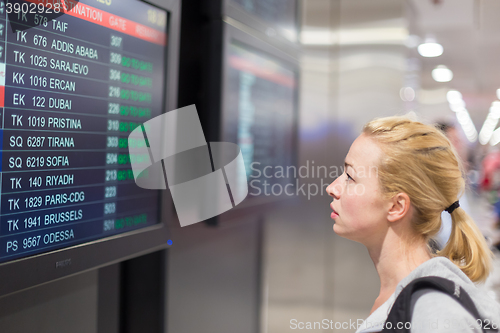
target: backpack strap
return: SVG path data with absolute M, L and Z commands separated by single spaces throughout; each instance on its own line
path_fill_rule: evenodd
M 382 332 L 390 332 L 405 333 L 410 332 L 410 324 L 404 325 L 411 322 L 412 313 L 410 312 L 411 308 L 411 295 L 418 290 L 425 289 L 432 289 L 440 291 L 450 296 L 462 305 L 476 320 L 484 324 L 484 320 L 480 316 L 478 311 L 472 300 L 465 290 L 460 286 L 452 281 L 441 277 L 433 276 L 418 278 L 410 282 L 401 292 L 396 299 L 392 307 L 385 323 Z M 481 324 L 481 328 L 484 333 L 489 332 L 498 332 L 498 330 L 491 327 L 484 328 Z M 397 328 L 397 323 L 403 323 L 402 327 Z

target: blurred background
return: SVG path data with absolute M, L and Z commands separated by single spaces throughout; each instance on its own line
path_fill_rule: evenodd
M 495 145 L 500 141 L 500 130 L 495 132 L 500 114 L 500 68 L 495 62 L 500 56 L 498 45 L 500 25 L 495 17 L 500 13 L 499 2 L 487 0 L 380 0 L 304 0 L 297 2 L 297 30 L 285 19 L 290 1 L 240 1 L 222 21 L 251 35 L 296 58 L 298 94 L 297 166 L 313 165 L 341 168 L 350 145 L 359 134 L 364 124 L 375 117 L 405 115 L 429 124 L 437 124 L 446 132 L 465 164 L 469 186 L 461 201 L 478 225 L 496 254 L 495 271 L 482 287 L 495 299 L 500 300 L 500 270 L 498 246 L 500 239 L 497 210 L 500 159 Z M 247 245 L 239 250 L 246 263 L 234 263 L 236 246 L 226 253 L 214 237 L 204 236 L 191 243 L 187 230 L 181 244 L 171 249 L 172 253 L 193 254 L 193 246 L 201 247 L 196 254 L 204 253 L 203 259 L 193 259 L 197 268 L 189 274 L 201 276 L 198 281 L 184 282 L 182 273 L 176 282 L 186 288 L 171 300 L 173 316 L 170 327 L 176 332 L 214 331 L 279 333 L 293 331 L 292 322 L 320 322 L 325 318 L 340 323 L 350 323 L 367 317 L 379 290 L 379 279 L 364 246 L 341 238 L 333 233 L 328 206 L 331 201 L 321 186 L 334 180 L 319 174 L 300 178 L 301 184 L 316 185 L 321 189 L 317 195 L 297 195 L 292 204 L 262 210 L 256 223 L 249 214 L 246 228 L 237 226 L 238 222 L 226 223 L 227 231 L 246 239 Z M 241 286 L 241 291 L 224 292 L 225 288 L 207 290 L 207 269 L 214 264 L 228 275 L 212 272 L 213 286 L 225 282 Z M 182 316 L 194 305 L 184 297 L 187 288 L 203 295 L 194 303 L 204 319 L 187 324 L 189 316 Z M 241 327 L 240 309 L 247 307 L 246 314 L 256 315 L 258 325 Z M 181 77 L 179 106 L 195 103 L 203 109 L 199 97 L 182 99 L 183 89 Z M 261 26 L 246 21 L 242 11 L 260 17 Z M 258 285 L 242 282 L 247 276 L 258 273 Z M 224 298 L 214 304 L 216 291 L 231 298 L 231 303 Z M 287 103 L 281 103 L 268 112 L 287 108 Z M 352 327 L 334 329 L 339 332 L 356 332 Z M 184 271 L 188 266 L 185 261 L 177 270 Z M 251 233 L 257 222 L 260 227 L 258 231 Z M 183 20 L 188 9 L 185 2 Z M 279 7 L 281 15 L 274 13 Z
M 181 2 L 178 107 L 196 104 L 207 141 L 231 141 L 239 144 L 245 157 L 246 175 L 250 181 L 250 193 L 244 204 L 212 220 L 181 228 L 173 213 L 169 223 L 173 245 L 165 252 L 166 268 L 162 271 L 156 268 L 165 258 L 155 253 L 90 271 L 0 298 L 0 331 L 5 332 L 23 332 L 28 323 L 44 323 L 36 327 L 39 332 L 73 332 L 278 333 L 294 331 L 292 323 L 328 321 L 350 323 L 367 317 L 379 290 L 378 276 L 364 246 L 339 237 L 333 232 L 326 186 L 342 173 L 345 155 L 364 124 L 375 117 L 405 115 L 430 124 L 438 124 L 446 132 L 465 164 L 468 186 L 465 197 L 470 212 L 496 255 L 494 271 L 482 288 L 493 298 L 500 300 L 500 193 L 500 129 L 496 129 L 500 115 L 500 1 L 494 0 L 231 0 L 224 1 L 186 0 Z M 267 165 L 271 175 L 266 193 L 264 169 Z M 283 177 L 276 175 L 279 166 L 292 172 Z M 356 332 L 350 325 L 335 332 Z M 155 290 L 165 291 L 165 299 L 155 294 Z M 281 192 L 288 184 L 291 195 Z M 318 332 L 329 332 L 333 329 L 314 329 Z M 292 174 L 304 167 L 302 174 Z M 151 281 L 141 275 L 153 276 Z M 154 2 L 161 7 L 162 0 Z

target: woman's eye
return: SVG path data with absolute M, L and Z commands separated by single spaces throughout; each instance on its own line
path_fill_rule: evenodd
M 345 181 L 353 180 L 353 179 L 346 171 L 347 180 Z

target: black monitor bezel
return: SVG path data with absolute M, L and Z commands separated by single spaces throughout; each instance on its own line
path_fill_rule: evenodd
M 140 229 L 73 246 L 10 261 L 0 264 L 0 296 L 3 296 L 86 271 L 102 267 L 145 254 L 170 247 L 167 243 L 170 234 L 168 225 L 173 213 L 170 193 L 169 190 L 160 192 L 160 220 L 157 224 Z M 177 108 L 178 71 L 180 32 L 180 22 L 181 0 L 152 0 L 148 1 L 138 0 L 168 11 L 167 39 L 168 38 L 165 56 L 165 87 L 163 105 L 163 112 Z

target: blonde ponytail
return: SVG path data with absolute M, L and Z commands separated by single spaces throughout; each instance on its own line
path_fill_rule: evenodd
M 378 175 L 383 195 L 389 198 L 400 192 L 406 193 L 410 198 L 411 203 L 415 210 L 411 223 L 414 234 L 428 242 L 433 236 L 437 234 L 441 226 L 441 213 L 457 200 L 464 191 L 465 187 L 465 179 L 461 160 L 448 139 L 439 129 L 404 117 L 396 116 L 375 119 L 364 126 L 363 133 L 378 143 L 384 154 L 379 163 L 378 170 Z M 490 273 L 492 254 L 487 245 L 483 236 L 472 219 L 462 208 L 458 207 L 451 213 L 452 221 L 452 230 L 450 239 L 444 249 L 436 254 L 448 258 L 458 266 L 473 282 L 484 281 Z
M 438 252 L 437 255 L 446 257 L 455 263 L 472 281 L 477 282 L 484 281 L 489 274 L 491 267 L 491 258 L 493 255 L 486 242 L 484 237 L 472 219 L 460 206 L 451 213 L 452 223 L 452 230 L 449 240 L 444 249 Z

